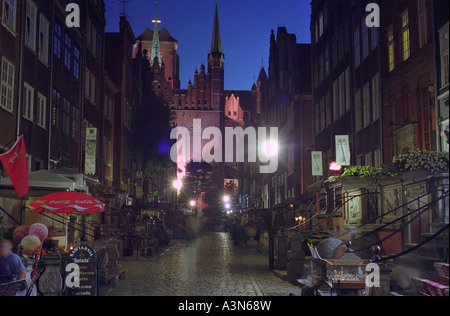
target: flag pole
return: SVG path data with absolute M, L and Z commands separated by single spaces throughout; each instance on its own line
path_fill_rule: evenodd
M 23 131 L 23 133 L 18 135 L 12 139 L 5 145 L 0 149 L 3 151 L 5 151 L 8 146 L 13 142 L 19 140 L 17 139 L 21 139 L 19 138 L 25 135 L 23 134 L 31 127 L 27 126 L 26 126 Z
M 18 139 L 21 139 L 19 138 L 23 135 L 19 135 L 21 136 L 18 136 L 18 138 L 14 138 L 9 141 L 6 145 L 2 147 L 2 151 L 5 151 L 8 146 L 13 142 L 16 141 L 16 143 Z

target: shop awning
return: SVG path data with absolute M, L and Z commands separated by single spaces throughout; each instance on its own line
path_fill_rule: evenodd
M 85 185 L 48 170 L 42 170 L 38 171 L 29 173 L 29 185 L 30 189 L 55 189 L 67 191 L 67 190 L 72 191 L 88 192 L 88 187 Z M 9 178 L 0 178 L 0 187 L 12 187 L 12 184 Z

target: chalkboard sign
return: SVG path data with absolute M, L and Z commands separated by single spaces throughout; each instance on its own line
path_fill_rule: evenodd
M 78 246 L 67 254 L 66 261 L 66 277 L 65 281 L 66 287 L 66 296 L 98 296 L 98 286 L 97 263 L 97 255 L 94 249 L 87 246 Z

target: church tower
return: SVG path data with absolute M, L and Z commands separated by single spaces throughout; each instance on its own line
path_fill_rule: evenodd
M 224 65 L 225 57 L 222 50 L 219 22 L 219 18 L 217 2 L 216 3 L 215 14 L 212 39 L 211 50 L 210 54 L 208 56 L 208 73 L 210 77 L 210 89 L 211 95 L 210 104 L 212 109 L 216 111 L 224 111 L 225 100 L 224 87 Z
M 161 50 L 160 49 L 159 31 L 158 22 L 159 24 L 157 13 L 157 7 L 158 1 L 156 1 L 155 19 L 154 22 L 155 22 L 153 34 L 152 48 L 151 53 L 150 62 L 151 66 L 153 66 L 155 61 L 155 57 L 157 59 L 160 67 L 162 66 Z

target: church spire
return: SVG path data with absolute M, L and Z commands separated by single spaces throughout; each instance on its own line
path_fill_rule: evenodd
M 222 54 L 222 48 L 219 23 L 219 18 L 217 1 L 216 0 L 215 14 L 213 30 L 212 41 L 211 49 L 211 53 L 218 53 Z
M 160 51 L 159 30 L 158 23 L 162 22 L 158 20 L 157 13 L 157 9 L 158 1 L 155 1 L 156 5 L 155 16 L 155 20 L 151 22 L 155 22 L 153 33 L 152 49 L 150 63 L 153 67 L 155 58 L 157 58 L 160 66 L 162 65 L 162 60 Z

